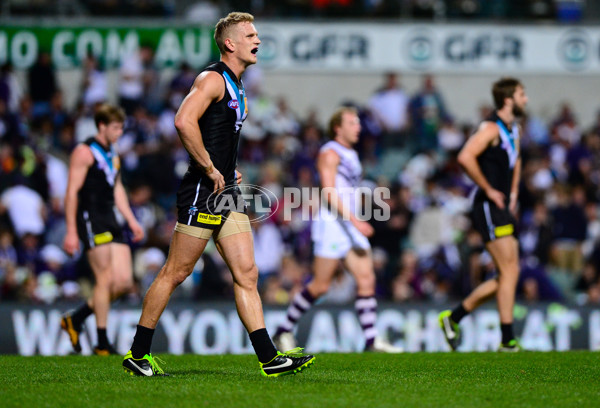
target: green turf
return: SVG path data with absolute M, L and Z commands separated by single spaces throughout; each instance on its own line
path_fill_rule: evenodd
M 541 353 L 526 352 L 518 354 L 481 353 L 457 353 L 384 355 L 380 354 L 320 354 L 313 366 L 298 375 L 269 379 L 260 376 L 255 356 L 160 356 L 168 363 L 164 368 L 172 376 L 151 378 L 130 377 L 121 370 L 121 357 L 34 357 L 0 356 L 0 406 L 5 407 L 162 407 L 316 407 L 515 407 L 600 407 L 600 353 L 588 352 Z

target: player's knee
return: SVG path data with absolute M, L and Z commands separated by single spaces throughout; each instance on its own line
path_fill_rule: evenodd
M 179 272 L 172 274 L 171 281 L 174 286 L 178 286 L 184 282 L 187 278 L 189 275 L 188 273 L 179 271 Z
M 316 298 L 322 296 L 328 292 L 330 285 L 330 283 L 326 281 L 313 281 L 312 283 L 311 281 L 310 293 Z
M 117 279 L 113 282 L 113 291 L 115 295 L 120 295 L 129 292 L 133 288 L 134 284 L 133 279 L 130 277 L 119 278 Z
M 110 288 L 110 287 L 112 283 L 111 274 L 111 270 L 108 268 L 96 272 L 95 275 L 95 281 L 96 286 L 106 287 Z
M 361 276 L 356 279 L 357 283 L 357 286 L 360 291 L 373 291 L 375 287 L 375 278 L 374 274 L 366 274 L 365 276 Z
M 257 287 L 258 277 L 258 269 L 255 263 L 249 263 L 240 267 L 234 274 L 234 279 L 237 284 L 244 288 L 252 289 Z
M 166 264 L 161 270 L 156 278 L 159 280 L 165 281 L 174 288 L 178 286 L 185 281 L 191 272 L 186 269 L 180 268 L 174 269 L 171 264 Z

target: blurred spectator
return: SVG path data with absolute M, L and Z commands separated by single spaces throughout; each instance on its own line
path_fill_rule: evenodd
M 50 111 L 47 120 L 50 122 L 52 138 L 52 148 L 60 150 L 62 148 L 61 141 L 61 133 L 64 127 L 69 125 L 71 118 L 64 105 L 63 92 L 58 90 L 53 96 L 50 103 Z
M 271 276 L 276 276 L 279 272 L 284 254 L 284 243 L 278 227 L 269 219 L 252 223 L 253 231 L 255 260 L 259 273 L 259 287 L 262 287 L 266 280 Z M 256 214 L 250 212 L 249 216 L 251 221 L 256 220 Z
M 158 113 L 160 111 L 163 100 L 163 91 L 161 85 L 160 74 L 155 65 L 154 57 L 155 57 L 153 48 L 148 45 L 143 45 L 140 50 L 140 58 L 142 66 L 142 74 L 143 96 L 144 105 L 148 111 L 154 114 Z
M 186 19 L 190 21 L 207 25 L 214 25 L 221 17 L 223 13 L 221 10 L 221 2 L 214 0 L 202 0 L 194 3 L 188 7 L 185 13 Z
M 377 297 L 397 301 L 441 302 L 463 295 L 494 273 L 494 265 L 466 216 L 470 185 L 456 161 L 456 152 L 473 132 L 473 123 L 456 123 L 445 109 L 441 94 L 430 75 L 423 78 L 423 87 L 409 102 L 394 73 L 388 75 L 384 86 L 363 106 L 355 101 L 343 102 L 358 107 L 362 128 L 359 152 L 370 186 L 390 187 L 390 197 L 375 207 L 389 206 L 390 218 L 371 222 L 377 233 L 371 238 L 377 282 Z M 66 179 L 66 158 L 76 143 L 97 132 L 92 118 L 96 102 L 108 97 L 101 83 L 107 79 L 91 56 L 82 68 L 85 83 L 74 107 L 66 107 L 62 91 L 56 88 L 42 100 L 39 95 L 19 95 L 18 78 L 7 65 L 0 72 L 0 248 L 0 296 L 5 299 L 39 302 L 79 298 L 86 289 L 86 278 L 75 281 L 84 265 L 62 260 L 46 248 L 59 244 L 64 233 L 63 197 Z M 524 119 L 521 155 L 523 162 L 519 217 L 522 270 L 518 296 L 525 301 L 574 299 L 581 304 L 600 302 L 600 223 L 598 213 L 600 198 L 600 117 L 587 128 L 579 124 L 571 107 L 564 103 L 550 122 L 531 114 Z M 285 304 L 310 277 L 310 215 L 298 208 L 285 215 L 284 186 L 316 187 L 315 157 L 327 137 L 315 109 L 303 117 L 296 115 L 287 100 L 264 93 L 262 70 L 249 70 L 244 78 L 251 114 L 243 127 L 238 163 L 246 182 L 256 183 L 270 190 L 281 204 L 272 217 L 254 228 L 256 259 L 261 275 L 261 289 L 266 304 Z M 125 133 L 118 143 L 122 177 L 129 193 L 132 208 L 146 232 L 147 240 L 135 247 L 138 285 L 136 294 L 140 296 L 161 268 L 174 225 L 174 192 L 190 160 L 173 125 L 176 110 L 198 74 L 184 63 L 169 81 L 154 68 L 152 50 L 143 47 L 121 66 L 120 96 L 129 109 Z M 231 275 L 213 246 L 209 247 L 176 297 L 201 300 L 233 297 Z M 499 0 L 488 2 L 456 1 L 465 16 L 468 3 L 475 4 L 474 13 L 512 16 L 513 6 Z M 331 302 L 343 302 L 353 296 L 352 279 L 340 268 Z M 381 149 L 381 131 L 401 134 L 410 141 L 417 154 L 403 149 Z M 295 13 L 306 16 L 316 13 L 312 4 L 296 5 L 291 12 L 272 1 L 261 5 L 262 13 Z M 378 6 L 370 1 L 369 13 L 376 15 L 385 9 L 409 13 L 415 2 Z M 46 75 L 54 76 L 48 55 L 35 68 Z M 331 2 L 317 12 L 334 15 L 339 10 Z M 368 5 L 354 1 L 345 12 L 352 13 Z M 490 107 L 481 106 L 481 117 L 489 115 Z M 522 10 L 528 10 L 533 2 L 527 2 Z M 138 7 L 130 4 L 127 13 Z
M 283 286 L 280 277 L 275 274 L 267 276 L 265 280 L 262 284 L 262 299 L 265 304 L 278 305 L 286 305 L 290 302 L 290 297 L 287 290 Z
M 29 94 L 33 103 L 33 116 L 36 117 L 48 114 L 50 109 L 50 101 L 52 97 L 58 89 L 55 74 L 50 55 L 46 52 L 40 52 L 37 62 L 31 67 L 28 73 L 28 86 Z
M 463 145 L 465 141 L 465 137 L 463 133 L 458 129 L 453 119 L 449 117 L 444 120 L 442 125 L 439 130 L 437 135 L 438 141 L 439 146 L 444 150 L 448 152 L 457 152 Z
M 15 147 L 19 146 L 23 141 L 23 136 L 19 122 L 19 117 L 15 114 L 10 112 L 7 107 L 5 101 L 0 99 L 0 140 L 5 143 Z
M 83 76 L 82 90 L 83 96 L 83 102 L 85 106 L 92 106 L 98 103 L 106 102 L 107 100 L 108 85 L 106 73 L 100 68 L 98 59 L 93 54 L 89 54 L 82 63 L 84 71 Z
M 523 216 L 520 230 L 519 239 L 522 252 L 522 259 L 529 263 L 545 265 L 549 262 L 550 250 L 554 232 L 547 206 L 539 200 L 535 205 L 532 211 Z M 530 261 L 529 257 L 533 257 Z
M 175 75 L 171 81 L 169 88 L 170 95 L 169 96 L 169 102 L 170 106 L 176 109 L 180 104 L 191 88 L 196 78 L 197 74 L 188 63 L 184 61 L 181 64 L 179 70 Z
M 0 198 L 0 212 L 7 211 L 16 234 L 20 238 L 27 234 L 39 235 L 43 234 L 45 227 L 44 219 L 46 212 L 43 199 L 38 193 L 22 184 L 17 184 L 5 190 Z
M 13 67 L 10 62 L 6 62 L 0 69 L 0 82 L 2 82 L 7 86 L 6 91 L 8 92 L 8 96 L 6 100 L 8 111 L 14 113 L 19 109 L 19 104 L 23 96 L 23 87 L 20 81 L 13 71 Z
M 557 206 L 553 209 L 552 214 L 554 224 L 552 252 L 552 259 L 555 266 L 562 270 L 573 273 L 578 273 L 582 270 L 583 264 L 581 246 L 586 237 L 587 222 L 581 200 L 582 190 L 576 188 L 573 190 L 565 185 L 559 185 L 556 187 L 557 199 Z
M 125 111 L 127 115 L 131 115 L 135 110 L 141 104 L 144 93 L 143 82 L 144 69 L 140 51 L 131 53 L 122 58 L 120 70 L 120 80 L 118 90 L 119 100 L 119 104 Z
M 160 249 L 153 247 L 151 247 L 136 254 L 136 260 L 134 268 L 135 277 L 140 282 L 141 288 L 140 294 L 143 296 L 147 291 L 154 280 L 160 271 L 165 262 L 166 258 L 165 254 Z
M 285 98 L 279 97 L 274 108 L 271 116 L 266 124 L 269 132 L 270 132 L 276 136 L 291 135 L 298 135 L 300 126 L 294 114 L 291 110 Z
M 396 277 L 392 282 L 392 300 L 396 302 L 404 302 L 413 299 L 417 299 L 421 297 L 419 282 L 417 255 L 412 251 L 403 251 Z
M 97 129 L 93 118 L 95 109 L 95 108 L 100 105 L 96 104 L 92 107 L 88 107 L 83 104 L 79 104 L 77 107 L 77 110 L 74 116 L 75 117 L 74 128 L 75 143 L 82 143 L 88 138 L 96 134 L 97 133 Z
M 413 128 L 413 134 L 414 146 L 417 151 L 424 151 L 438 148 L 437 133 L 444 120 L 448 117 L 441 94 L 436 86 L 432 75 L 424 75 L 421 90 L 414 96 L 410 102 L 410 111 L 411 121 Z
M 368 105 L 371 112 L 383 131 L 383 142 L 386 147 L 395 146 L 404 146 L 406 143 L 406 132 L 409 125 L 408 108 L 409 99 L 408 97 L 398 82 L 398 74 L 391 72 L 385 75 L 384 85 L 371 96 Z

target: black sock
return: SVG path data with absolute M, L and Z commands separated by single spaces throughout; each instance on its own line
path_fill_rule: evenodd
M 507 324 L 501 323 L 502 342 L 503 344 L 507 344 L 512 340 L 514 339 L 512 323 Z
M 88 306 L 87 301 L 77 309 L 71 316 L 72 321 L 75 329 L 79 331 L 81 326 L 88 316 L 89 316 L 93 313 L 93 309 Z
M 250 339 L 253 347 L 258 358 L 261 363 L 266 363 L 270 361 L 277 356 L 277 351 L 274 346 L 265 327 L 255 331 L 249 334 Z
M 136 359 L 139 359 L 150 353 L 151 344 L 153 335 L 155 330 L 139 325 L 137 325 L 137 328 L 133 343 L 131 347 L 132 356 Z
M 109 343 L 106 332 L 106 328 L 97 328 L 98 340 L 98 347 L 101 349 L 106 349 L 109 345 Z
M 455 323 L 459 323 L 462 318 L 470 313 L 464 309 L 462 302 L 460 305 L 453 310 L 450 317 Z

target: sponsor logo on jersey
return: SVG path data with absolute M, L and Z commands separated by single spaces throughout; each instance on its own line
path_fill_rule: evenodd
M 212 225 L 220 225 L 221 223 L 221 215 L 214 215 L 202 213 L 198 214 L 197 222 Z
M 94 235 L 93 239 L 95 245 L 100 245 L 112 242 L 114 237 L 110 231 L 109 231 Z
M 238 100 L 234 99 L 232 99 L 232 100 L 228 102 L 228 106 L 232 109 L 238 109 L 239 105 L 239 104 Z
M 508 225 L 499 226 L 495 228 L 494 233 L 495 231 L 495 236 L 498 238 L 511 235 L 514 233 L 514 228 L 513 224 L 506 224 Z

